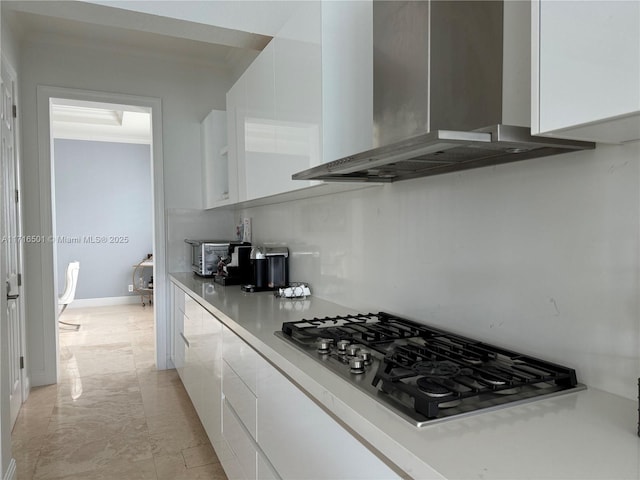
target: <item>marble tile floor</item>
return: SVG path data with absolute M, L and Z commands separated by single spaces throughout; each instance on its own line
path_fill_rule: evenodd
M 77 332 L 60 325 L 59 332 L 61 378 L 58 384 L 34 388 L 21 410 L 12 434 L 12 452 L 17 464 L 17 480 L 144 480 L 227 479 L 216 455 L 175 370 L 158 371 L 155 367 L 153 309 L 136 305 L 67 309 L 63 315 L 63 321 L 83 324 Z

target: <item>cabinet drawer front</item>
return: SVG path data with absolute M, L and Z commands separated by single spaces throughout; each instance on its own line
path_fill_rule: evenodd
M 174 307 L 174 311 L 179 311 L 184 313 L 185 309 L 185 296 L 186 296 L 185 292 L 178 287 L 174 284 L 172 284 L 173 296 Z
M 186 294 L 184 305 L 184 312 L 193 322 L 198 323 L 201 321 L 202 311 L 204 310 L 202 306 L 191 297 Z
M 284 478 L 306 479 L 313 480 L 320 478 L 334 478 L 391 480 L 400 478 L 384 462 L 368 449 L 280 373 L 273 369 L 259 379 L 259 446 L 280 475 Z
M 225 360 L 223 363 L 223 393 L 227 401 L 232 407 L 244 425 L 251 434 L 254 439 L 257 439 L 257 399 L 253 393 L 229 364 Z
M 232 331 L 225 327 L 223 329 L 223 358 L 233 369 L 255 396 L 257 389 L 257 373 L 259 366 L 263 363 L 267 363 L 249 345 L 242 340 Z
M 175 332 L 173 340 L 174 344 L 174 356 L 173 361 L 175 367 L 184 383 L 184 370 L 188 346 L 187 342 L 185 342 L 184 331 L 184 312 L 176 311 L 174 319 L 175 324 L 174 327 Z
M 257 479 L 257 451 L 249 435 L 242 426 L 240 421 L 225 399 L 223 403 L 223 436 L 240 463 L 240 467 L 246 479 Z

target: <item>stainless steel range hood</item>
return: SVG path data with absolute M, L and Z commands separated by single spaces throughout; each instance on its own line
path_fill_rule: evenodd
M 438 130 L 385 146 L 376 148 L 305 170 L 293 175 L 293 179 L 320 180 L 338 182 L 379 182 L 386 183 L 420 177 L 441 174 L 468 169 L 560 154 L 595 147 L 592 143 L 530 136 L 530 128 L 504 125 L 496 125 L 479 130 L 468 132 L 462 131 Z
M 373 76 L 374 148 L 311 168 L 292 175 L 293 180 L 316 180 L 354 182 L 390 182 L 595 148 L 594 143 L 531 136 L 527 119 L 519 125 L 503 125 L 503 111 L 509 111 L 510 102 L 528 105 L 530 94 L 529 85 L 511 85 L 517 76 L 505 75 L 504 49 L 519 45 L 515 54 L 529 58 L 530 34 L 511 27 L 510 34 L 516 31 L 522 41 L 518 43 L 503 37 L 505 22 L 505 6 L 502 1 L 373 1 Z M 520 98 L 513 99 L 513 91 L 520 92 Z M 507 78 L 508 88 L 503 88 L 503 78 Z

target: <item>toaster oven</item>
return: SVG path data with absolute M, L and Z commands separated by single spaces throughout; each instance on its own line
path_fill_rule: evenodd
M 193 272 L 200 276 L 207 277 L 222 277 L 226 278 L 233 277 L 246 277 L 245 270 L 249 269 L 248 258 L 251 246 L 250 242 L 209 240 L 195 240 L 185 239 L 185 242 L 189 244 L 191 249 L 191 267 Z M 238 278 L 238 282 L 246 280 L 243 278 Z

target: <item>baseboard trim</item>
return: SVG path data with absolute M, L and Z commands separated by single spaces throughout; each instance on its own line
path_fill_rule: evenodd
M 68 309 L 82 308 L 87 307 L 98 307 L 105 306 L 124 305 L 141 303 L 141 297 L 138 295 L 129 295 L 131 296 L 109 297 L 86 299 L 76 299 L 68 305 Z
M 11 458 L 9 465 L 5 474 L 3 478 L 3 480 L 13 480 L 17 479 L 17 477 L 16 462 L 14 458 Z

